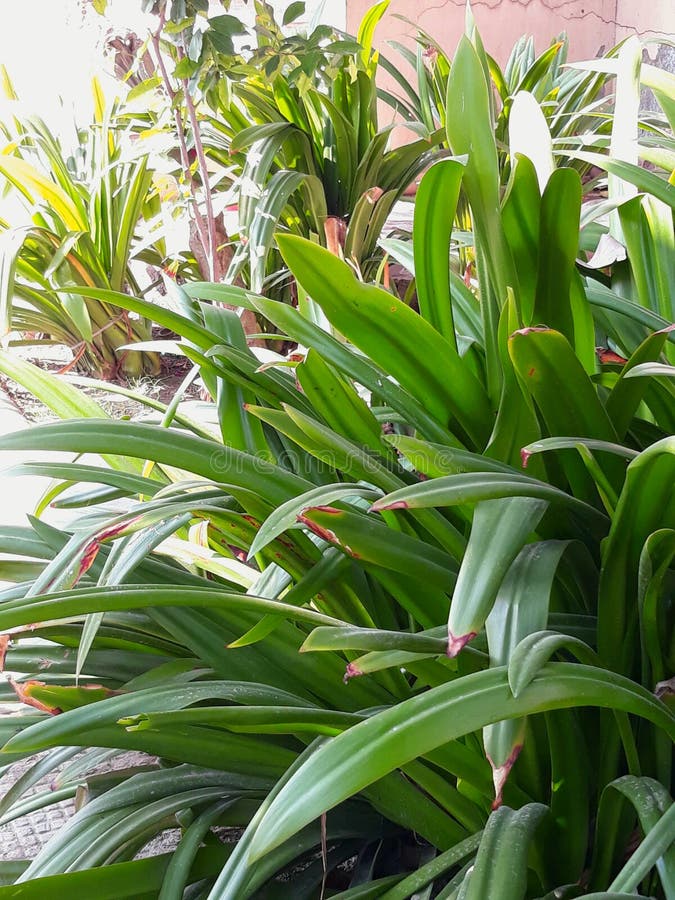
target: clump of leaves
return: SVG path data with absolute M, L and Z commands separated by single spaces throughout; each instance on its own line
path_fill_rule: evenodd
M 137 293 L 141 290 L 130 265 L 135 258 L 157 266 L 163 261 L 163 241 L 153 233 L 142 235 L 141 227 L 158 211 L 148 156 L 131 152 L 128 131 L 119 125 L 117 104 L 106 108 L 100 86 L 94 80 L 95 117 L 89 128 L 80 131 L 81 144 L 77 154 L 70 157 L 44 122 L 38 118 L 18 119 L 3 126 L 5 144 L 0 163 L 0 176 L 26 210 L 22 223 L 3 222 L 0 252 L 0 332 L 38 333 L 72 348 L 77 367 L 108 377 L 122 375 L 133 377 L 159 372 L 159 359 L 156 353 L 127 349 L 127 345 L 151 338 L 151 318 L 131 318 L 125 309 L 98 298 L 96 290 Z M 72 293 L 70 288 L 92 288 L 90 293 Z
M 6 819 L 54 798 L 21 799 L 29 782 L 86 746 L 85 761 L 67 764 L 56 787 L 72 794 L 101 749 L 145 751 L 162 761 L 106 779 L 86 776 L 90 799 L 1 898 L 83 886 L 98 896 L 239 898 L 268 896 L 533 898 L 672 895 L 675 887 L 671 690 L 675 513 L 675 446 L 672 423 L 672 278 L 641 285 L 645 255 L 663 260 L 673 241 L 673 191 L 666 178 L 626 160 L 620 139 L 631 122 L 618 115 L 611 154 L 597 154 L 616 179 L 608 190 L 624 231 L 626 257 L 596 269 L 579 263 L 582 188 L 578 171 L 515 154 L 503 197 L 482 47 L 472 31 L 459 44 L 448 84 L 448 108 L 473 108 L 475 115 L 448 118 L 447 138 L 456 157 L 433 165 L 422 181 L 416 207 L 413 252 L 419 315 L 385 289 L 358 280 L 345 261 L 295 234 L 277 238 L 285 262 L 329 325 L 322 327 L 302 309 L 231 287 L 195 283 L 182 289 L 182 312 L 159 311 L 216 396 L 218 436 L 169 407 L 159 423 L 109 421 L 82 404 L 82 416 L 2 438 L 0 448 L 114 454 L 105 465 L 27 463 L 19 469 L 58 479 L 49 496 L 74 507 L 125 497 L 113 514 L 98 505 L 65 531 L 35 519 L 27 528 L 2 530 L 0 546 L 22 560 L 0 606 L 0 628 L 11 630 L 4 664 L 37 714 L 4 719 L 6 762 L 46 750 L 48 755 L 0 806 Z M 203 299 L 253 308 L 304 349 L 289 358 L 268 356 L 264 366 L 248 347 L 236 314 Z M 451 229 L 461 188 L 470 206 L 479 281 L 471 289 L 448 269 Z M 73 388 L 2 357 L 1 363 L 66 414 L 80 402 Z M 134 860 L 151 835 L 179 824 L 182 838 L 173 856 Z M 648 215 L 640 255 L 628 237 L 637 201 L 622 194 L 637 185 L 640 215 Z M 235 846 L 215 841 L 216 826 L 244 828 Z M 144 300 L 118 297 L 127 309 L 143 315 Z M 78 482 L 74 498 L 61 488 Z
M 179 141 L 182 176 L 196 199 L 192 211 L 204 254 L 192 243 L 195 256 L 213 260 L 211 267 L 199 262 L 204 277 L 243 284 L 257 291 L 294 301 L 294 287 L 273 240 L 277 230 L 310 237 L 348 260 L 370 278 L 383 262 L 378 240 L 394 204 L 413 180 L 434 157 L 441 132 L 404 147 L 391 147 L 392 127 L 381 128 L 378 121 L 376 76 L 379 54 L 373 49 L 373 33 L 389 2 L 385 0 L 368 11 L 355 39 L 322 24 L 310 23 L 307 33 L 288 27 L 304 10 L 304 4 L 291 4 L 280 25 L 267 4 L 257 3 L 255 25 L 250 33 L 231 14 L 208 18 L 198 8 L 182 19 L 167 4 L 156 5 L 160 26 L 153 37 L 158 73 L 133 90 L 132 99 L 155 89 L 164 101 L 134 116 L 143 128 L 176 130 Z M 223 206 L 224 199 L 238 210 L 238 233 L 229 235 L 215 210 Z M 210 198 L 216 186 L 221 197 Z

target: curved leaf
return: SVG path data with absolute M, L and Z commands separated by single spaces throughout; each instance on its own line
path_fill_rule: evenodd
M 606 519 L 599 511 L 553 486 L 517 473 L 511 474 L 500 470 L 444 476 L 397 490 L 377 501 L 370 507 L 374 511 L 383 511 L 393 509 L 410 509 L 454 505 L 506 498 L 526 497 L 569 506 L 576 512 L 598 523 Z
M 541 804 L 529 804 L 516 811 L 504 806 L 493 812 L 488 821 L 473 865 L 463 883 L 460 895 L 463 900 L 484 900 L 489 897 L 499 896 L 501 900 L 522 900 L 527 886 L 528 854 L 535 830 L 547 812 L 547 807 Z
M 249 862 L 260 858 L 324 812 L 394 769 L 450 741 L 500 720 L 558 708 L 594 705 L 624 710 L 648 718 L 675 738 L 675 716 L 648 692 L 621 676 L 580 665 L 548 663 L 517 699 L 509 690 L 506 669 L 498 668 L 476 673 L 433 689 L 374 716 L 323 745 L 295 772 L 269 806 L 251 842 Z
M 335 484 L 333 485 L 322 485 L 291 499 L 275 508 L 258 530 L 248 552 L 249 559 L 253 557 L 272 541 L 288 529 L 297 525 L 298 517 L 303 511 L 319 505 L 323 506 L 328 505 L 338 500 L 347 500 L 351 497 L 362 497 L 368 499 L 379 496 L 381 492 L 374 488 L 356 484 Z
M 558 650 L 564 649 L 574 654 L 579 660 L 587 665 L 599 665 L 597 654 L 584 642 L 571 636 L 551 631 L 539 631 L 530 634 L 523 638 L 514 649 L 508 662 L 508 678 L 510 687 L 515 697 L 519 696 L 542 668 Z
M 442 160 L 429 168 L 422 179 L 416 196 L 414 218 L 414 270 L 420 313 L 437 331 L 456 347 L 456 342 L 449 276 L 449 258 L 450 240 L 464 167 L 461 163 L 455 160 Z
M 152 460 L 185 470 L 220 483 L 231 483 L 256 491 L 264 480 L 267 498 L 272 502 L 283 502 L 294 494 L 309 489 L 312 485 L 303 479 L 262 459 L 220 444 L 176 429 L 122 421 L 72 419 L 62 423 L 51 423 L 0 437 L 0 449 L 41 450 L 47 444 L 51 450 L 70 451 L 80 453 L 105 453 L 113 446 L 120 456 Z
M 486 501 L 478 505 L 474 514 L 469 542 L 461 565 L 452 599 L 448 623 L 448 656 L 454 656 L 479 633 L 492 610 L 501 585 L 509 569 L 526 542 L 529 535 L 535 530 L 547 507 L 546 501 L 519 497 Z M 497 653 L 496 660 L 502 662 Z
M 486 425 L 489 421 L 489 407 L 483 387 L 450 343 L 401 301 L 379 288 L 359 282 L 348 265 L 327 251 L 308 241 L 289 235 L 280 235 L 277 241 L 286 262 L 313 300 L 317 302 L 336 329 L 350 340 L 388 373 L 397 379 L 403 388 L 423 396 L 429 412 L 443 425 L 447 425 L 450 417 L 455 417 L 474 443 L 479 446 L 487 440 Z M 451 394 L 447 390 L 448 380 L 455 386 Z M 411 346 L 415 346 L 415 355 L 410 354 Z

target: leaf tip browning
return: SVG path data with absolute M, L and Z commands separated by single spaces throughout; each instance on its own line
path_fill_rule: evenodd
M 13 679 L 9 678 L 9 684 L 16 694 L 19 701 L 40 711 L 45 712 L 51 715 L 57 715 L 62 712 L 61 708 L 55 706 L 51 706 L 34 697 L 32 693 L 32 689 L 46 687 L 45 683 L 37 680 L 33 680 L 20 683 L 15 682 Z
M 511 337 L 520 336 L 524 336 L 528 335 L 532 333 L 539 333 L 552 331 L 549 327 L 544 325 L 539 326 L 531 326 L 520 329 L 514 331 Z
M 597 358 L 600 363 L 604 365 L 610 364 L 614 364 L 623 366 L 628 362 L 627 358 L 618 354 L 609 348 L 601 347 L 600 346 L 595 348 Z
M 487 756 L 493 771 L 493 781 L 495 792 L 495 798 L 491 807 L 493 811 L 499 808 L 503 802 L 503 790 L 511 770 L 517 759 L 523 747 L 522 743 L 514 745 L 509 755 L 503 764 L 496 766 L 488 753 Z
M 670 705 L 670 701 L 675 697 L 675 676 L 667 680 L 658 682 L 655 687 L 654 694 L 657 698 Z
M 454 636 L 451 631 L 448 634 L 448 641 L 446 655 L 450 658 L 457 656 L 464 646 L 477 636 L 477 632 L 472 631 L 460 636 Z
M 350 679 L 354 677 L 360 677 L 363 673 L 357 666 L 355 663 L 351 662 L 346 666 L 345 673 L 342 679 L 346 685 Z
M 11 638 L 9 634 L 0 635 L 0 672 L 4 672 L 6 654 L 10 644 Z

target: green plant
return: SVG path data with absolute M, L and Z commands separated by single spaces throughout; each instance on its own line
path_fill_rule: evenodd
M 49 753 L 0 806 L 5 818 L 52 801 L 52 794 L 21 799 L 29 784 L 84 746 L 86 759 L 68 764 L 56 787 L 72 794 L 101 749 L 146 751 L 163 762 L 113 776 L 86 776 L 91 801 L 0 898 L 79 889 L 110 897 L 388 897 L 498 898 L 673 896 L 675 874 L 672 775 L 672 592 L 675 521 L 675 446 L 672 436 L 672 330 L 648 302 L 628 298 L 577 267 L 582 186 L 570 167 L 537 169 L 526 155 L 515 159 L 503 198 L 482 46 L 473 32 L 461 40 L 448 82 L 448 109 L 472 108 L 474 115 L 448 117 L 448 140 L 456 158 L 436 163 L 423 178 L 417 200 L 413 251 L 420 315 L 383 289 L 358 281 L 346 262 L 295 234 L 277 238 L 284 260 L 338 337 L 284 303 L 222 285 L 195 284 L 181 288 L 182 314 L 159 309 L 157 321 L 182 335 L 182 350 L 200 369 L 216 399 L 220 439 L 199 434 L 188 419 L 170 428 L 175 409 L 163 410 L 162 424 L 107 421 L 70 386 L 2 355 L 1 367 L 49 401 L 66 420 L 2 438 L 0 448 L 117 454 L 104 465 L 27 463 L 19 469 L 59 479 L 48 499 L 75 507 L 124 495 L 127 507 L 113 516 L 96 507 L 68 533 L 34 519 L 28 529 L 3 529 L 0 548 L 23 558 L 0 606 L 0 628 L 12 629 L 4 667 L 19 674 L 14 690 L 39 713 L 3 720 L 7 763 L 43 749 Z M 307 351 L 260 367 L 233 312 L 199 299 L 253 308 Z M 451 229 L 461 186 L 468 196 L 474 230 L 480 298 L 447 272 Z M 601 164 L 642 188 L 641 203 L 675 205 L 667 180 L 611 153 Z M 171 859 L 133 860 L 150 836 L 178 823 L 183 837 Z M 596 329 L 629 355 L 621 365 L 595 353 Z M 673 229 L 659 206 L 661 229 L 650 231 L 649 252 L 666 251 Z M 215 825 L 244 828 L 235 847 L 213 840 Z M 624 283 L 640 281 L 641 264 L 628 241 Z M 141 316 L 148 306 L 142 299 L 97 292 Z M 68 498 L 63 483 L 99 485 Z
M 387 0 L 368 11 L 355 39 L 320 24 L 304 36 L 284 29 L 302 10 L 302 4 L 291 4 L 280 26 L 267 4 L 256 3 L 256 26 L 250 35 L 232 15 L 212 19 L 198 42 L 195 15 L 169 22 L 165 8 L 154 41 L 159 75 L 134 90 L 134 96 L 153 87 L 171 101 L 171 120 L 165 103 L 136 117 L 143 127 L 170 128 L 178 133 L 185 180 L 208 182 L 238 205 L 238 234 L 228 234 L 218 225 L 222 265 L 209 280 L 243 283 L 255 291 L 291 299 L 293 284 L 273 241 L 277 229 L 309 237 L 348 259 L 369 279 L 383 260 L 377 242 L 392 207 L 412 180 L 433 159 L 440 132 L 405 147 L 390 147 L 393 127 L 379 128 L 375 79 L 379 55 L 372 47 L 374 29 L 389 5 Z M 232 37 L 252 44 L 236 54 Z M 205 222 L 216 224 L 212 211 L 205 210 Z M 196 151 L 195 165 L 190 165 L 190 146 Z
M 543 113 L 553 146 L 558 151 L 557 164 L 575 167 L 584 176 L 591 166 L 569 153 L 570 145 L 575 146 L 582 135 L 586 144 L 596 143 L 611 131 L 613 97 L 606 90 L 613 63 L 621 46 L 611 49 L 598 65 L 578 66 L 567 62 L 569 46 L 567 36 L 563 33 L 537 57 L 532 36 L 523 36 L 515 44 L 503 69 L 488 53 L 483 56 L 483 68 L 491 83 L 490 103 L 493 113 L 499 164 L 503 183 L 507 183 L 510 171 L 510 140 L 509 130 L 515 98 L 519 97 L 514 117 L 527 120 L 532 106 L 538 106 Z M 395 104 L 410 126 L 419 130 L 421 122 L 429 134 L 439 127 L 445 128 L 447 120 L 446 102 L 452 61 L 432 36 L 419 30 L 415 52 L 396 42 L 392 46 L 416 74 L 416 88 L 394 62 L 384 59 L 381 64 L 395 80 L 399 90 L 399 97 L 385 92 L 388 102 Z M 469 28 L 473 27 L 470 9 L 468 15 Z
M 95 119 L 88 128 L 79 130 L 80 145 L 76 154 L 67 156 L 59 140 L 41 119 L 32 118 L 3 125 L 6 142 L 0 155 L 0 174 L 24 206 L 24 216 L 12 225 L 3 222 L 0 292 L 0 329 L 4 335 L 12 330 L 42 334 L 73 349 L 77 365 L 110 378 L 120 373 L 134 377 L 159 371 L 159 359 L 156 353 L 125 349 L 127 345 L 151 338 L 151 320 L 130 318 L 122 308 L 63 290 L 71 285 L 139 293 L 140 287 L 130 267 L 134 258 L 158 266 L 163 262 L 162 239 L 152 235 L 142 238 L 139 227 L 157 211 L 158 200 L 151 187 L 152 176 L 147 155 L 133 153 L 128 134 L 119 125 L 117 104 L 106 109 L 100 86 L 94 80 Z
M 283 268 L 283 262 L 272 250 L 276 230 L 310 237 L 356 266 L 366 279 L 371 280 L 382 260 L 376 244 L 389 214 L 407 186 L 432 160 L 441 134 L 435 133 L 403 147 L 390 148 L 393 126 L 381 129 L 378 122 L 376 79 L 379 55 L 371 46 L 375 27 L 388 6 L 388 0 L 373 7 L 365 16 L 356 39 L 340 39 L 323 25 L 296 46 L 286 50 L 287 39 L 264 66 L 259 65 L 244 78 L 232 72 L 230 91 L 221 93 L 208 139 L 216 151 L 224 139 L 228 159 L 238 165 L 240 245 L 229 274 L 231 279 L 246 267 L 248 286 L 260 293 L 271 271 Z
M 598 180 L 588 178 L 593 165 L 575 152 L 580 148 L 606 146 L 612 125 L 612 96 L 608 91 L 620 47 L 615 48 L 596 64 L 567 66 L 568 40 L 563 34 L 537 58 L 533 38 L 524 36 L 515 43 L 504 69 L 480 47 L 482 70 L 490 85 L 487 99 L 489 119 L 493 125 L 501 187 L 504 192 L 509 184 L 512 165 L 519 153 L 529 156 L 536 152 L 535 166 L 542 174 L 550 172 L 553 166 L 573 167 L 584 177 L 586 192 L 597 186 Z M 416 76 L 416 84 L 389 59 L 383 57 L 380 62 L 397 85 L 399 96 L 380 90 L 380 96 L 398 110 L 408 127 L 423 136 L 433 134 L 439 126 L 446 132 L 454 126 L 447 116 L 461 114 L 461 110 L 448 108 L 448 90 L 452 61 L 430 34 L 418 30 L 416 53 L 395 41 L 392 46 Z M 470 274 L 475 260 L 470 238 L 473 228 L 470 205 L 462 189 L 457 206 L 454 248 L 459 250 L 454 267 L 458 274 Z M 385 239 L 380 245 L 409 269 L 410 255 L 399 239 Z M 598 239 L 597 226 L 591 214 L 585 223 L 591 236 L 580 245 L 595 248 Z M 467 8 L 467 31 L 475 29 L 470 4 Z

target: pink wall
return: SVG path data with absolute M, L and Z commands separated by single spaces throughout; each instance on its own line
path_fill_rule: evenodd
M 566 31 L 570 39 L 570 58 L 575 60 L 590 58 L 609 48 L 632 31 L 666 34 L 675 32 L 675 14 L 671 0 L 475 0 L 472 4 L 474 16 L 488 52 L 503 64 L 517 38 L 523 34 L 534 34 L 537 50 L 542 52 L 561 31 Z M 387 40 L 394 39 L 410 44 L 415 28 L 395 18 L 396 14 L 406 16 L 431 34 L 452 55 L 464 28 L 465 0 L 393 0 L 376 33 L 377 45 L 384 47 Z M 363 14 L 372 4 L 374 0 L 347 0 L 347 31 L 355 34 Z

